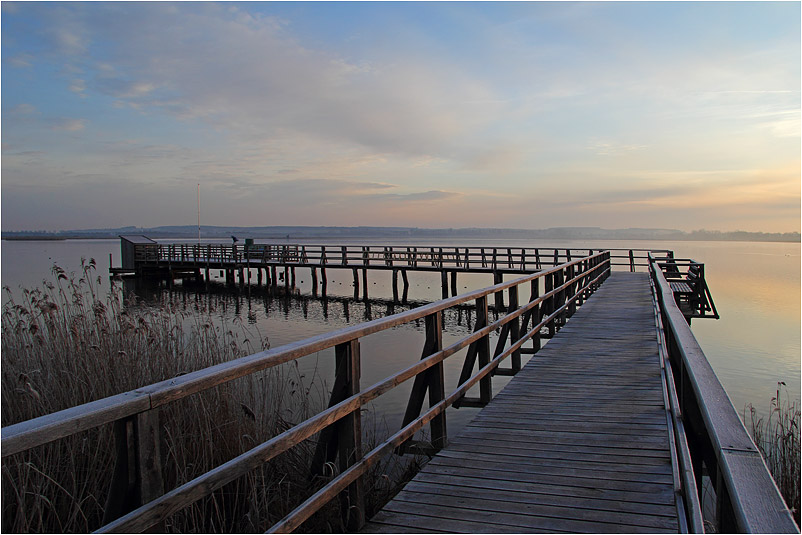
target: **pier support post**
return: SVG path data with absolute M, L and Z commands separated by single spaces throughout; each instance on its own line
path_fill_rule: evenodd
M 441 270 L 440 275 L 441 273 L 441 280 L 442 298 L 444 299 L 448 298 L 448 275 L 447 271 Z
M 401 302 L 405 304 L 408 300 L 409 281 L 407 274 L 407 270 L 403 269 L 401 271 L 401 275 L 403 283 L 402 297 Z
M 358 269 L 356 268 L 352 268 L 353 277 L 354 297 L 355 300 L 359 298 L 359 282 Z
M 504 300 L 502 291 L 499 291 L 494 294 L 495 304 L 495 308 L 497 312 L 504 310 Z M 495 285 L 503 282 L 503 273 L 498 271 L 493 271 L 493 284 Z
M 393 301 L 397 303 L 399 294 L 398 291 L 398 269 L 392 269 L 392 279 Z
M 296 285 L 296 280 L 295 267 L 293 266 L 291 267 L 290 268 L 290 287 L 295 287 Z
M 368 301 L 368 272 L 367 268 L 363 268 L 362 270 L 363 290 L 363 296 L 364 300 Z
M 318 285 L 317 278 L 317 268 L 312 266 L 311 271 L 311 276 L 312 294 L 316 297 L 318 292 L 317 283 Z
M 451 290 L 452 296 L 454 296 L 458 295 L 457 276 L 457 272 L 456 270 L 451 272 Z
M 325 296 L 327 292 L 327 279 L 326 270 L 325 268 L 321 268 L 321 292 L 323 296 Z
M 276 287 L 278 282 L 277 272 L 277 268 L 274 264 L 274 266 L 271 266 L 271 283 L 274 288 Z

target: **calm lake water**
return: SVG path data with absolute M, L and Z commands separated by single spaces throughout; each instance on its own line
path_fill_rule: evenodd
M 739 414 L 749 402 L 765 413 L 780 381 L 785 381 L 791 400 L 800 399 L 800 243 L 594 241 L 564 240 L 557 242 L 510 240 L 414 240 L 415 245 L 452 246 L 554 247 L 598 250 L 602 248 L 649 248 L 674 250 L 676 256 L 704 262 L 707 280 L 721 319 L 694 320 L 692 329 Z M 297 294 L 290 297 L 272 296 L 257 287 L 235 293 L 216 287 L 208 294 L 177 288 L 171 295 L 191 308 L 198 299 L 215 305 L 216 313 L 229 319 L 240 318 L 246 327 L 268 339 L 272 347 L 407 309 L 440 296 L 440 274 L 410 273 L 409 305 L 392 304 L 391 272 L 370 272 L 369 287 L 370 302 L 354 301 L 351 270 L 328 269 L 328 300 L 311 297 L 311 277 L 308 269 L 298 268 L 296 275 Z M 94 258 L 106 289 L 110 253 L 116 267 L 120 262 L 119 240 L 70 240 L 62 241 L 3 241 L 0 250 L 1 282 L 17 294 L 20 287 L 33 287 L 53 278 L 49 272 L 54 263 L 69 271 L 80 271 L 81 258 Z M 424 338 L 422 322 L 372 335 L 362 340 L 363 386 L 368 386 L 419 359 Z M 408 386 L 386 395 L 376 413 L 396 429 L 408 399 Z M 331 384 L 333 352 L 305 357 L 304 369 Z M 471 315 L 454 312 L 448 319 L 444 335 L 445 345 L 472 330 Z M 490 275 L 460 275 L 459 288 L 462 292 L 491 285 Z M 387 244 L 374 240 L 330 241 L 317 239 L 306 244 L 411 245 L 397 240 Z M 476 411 L 462 408 L 453 417 L 449 411 L 449 433 L 462 426 Z M 455 386 L 461 363 L 456 355 L 447 361 L 448 388 Z M 142 291 L 144 300 L 162 297 L 166 289 Z M 500 389 L 506 378 L 494 378 L 494 391 Z

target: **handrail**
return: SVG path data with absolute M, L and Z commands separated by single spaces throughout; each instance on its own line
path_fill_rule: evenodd
M 608 248 L 576 248 L 449 246 L 400 246 L 285 244 L 199 244 L 187 243 L 171 244 L 136 244 L 136 258 L 138 262 L 231 263 L 246 266 L 252 264 L 286 264 L 309 267 L 337 267 L 385 269 L 439 270 L 448 269 L 526 273 L 570 262 L 575 258 L 593 255 L 593 251 L 610 250 L 612 266 L 624 266 L 633 271 L 640 267 L 648 268 L 648 253 L 663 254 L 667 258 L 673 258 L 672 250 Z
M 672 290 L 657 261 L 650 255 L 650 272 L 656 288 L 667 349 L 674 380 L 677 387 L 682 421 L 685 427 L 699 492 L 703 493 L 701 484 L 702 466 L 706 468 L 715 487 L 718 532 L 765 533 L 798 533 L 799 531 L 762 458 L 674 300 Z
M 538 338 L 541 328 L 556 329 L 610 273 L 610 252 L 597 252 L 541 271 L 397 314 L 244 357 L 108 398 L 2 428 L 2 457 L 8 456 L 100 425 L 133 420 L 134 428 L 158 434 L 158 407 L 229 381 L 329 348 L 336 348 L 338 380 L 350 384 L 348 393 L 337 398 L 333 392 L 329 408 L 216 468 L 165 494 L 142 493 L 142 506 L 102 527 L 100 532 L 143 530 L 156 524 L 172 513 L 195 502 L 223 485 L 339 421 L 347 424 L 339 426 L 339 445 L 348 444 L 348 433 L 352 433 L 350 449 L 340 450 L 341 475 L 273 528 L 281 531 L 293 529 L 321 505 L 345 489 L 353 503 L 360 503 L 359 478 L 380 454 L 402 445 L 427 422 L 432 424 L 433 444 L 446 442 L 446 431 L 442 411 L 463 397 L 472 385 L 488 382 L 500 362 L 519 351 L 526 341 Z M 359 388 L 359 338 L 419 319 L 426 319 L 427 339 L 422 360 L 363 390 Z M 414 407 L 413 396 L 421 402 L 428 389 L 432 406 L 422 414 L 414 414 L 402 429 L 366 456 L 362 456 L 357 438 L 361 406 L 413 377 L 415 381 L 409 407 Z M 510 294 L 510 310 L 496 321 L 476 326 L 475 332 L 442 349 L 441 317 L 444 310 L 473 300 L 486 317 L 488 296 L 507 290 Z M 511 333 L 509 347 L 486 362 L 479 361 L 479 371 L 462 380 L 455 391 L 446 396 L 443 381 L 443 360 L 462 349 L 479 347 L 498 328 Z M 517 307 L 517 287 L 530 282 L 532 293 L 528 302 Z M 132 453 L 137 457 L 158 455 L 158 448 Z M 135 484 L 145 486 L 148 473 L 137 473 Z M 539 279 L 545 279 L 546 292 L 540 295 Z M 141 461 L 136 468 L 153 464 Z

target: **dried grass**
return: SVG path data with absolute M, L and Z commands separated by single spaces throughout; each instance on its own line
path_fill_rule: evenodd
M 45 281 L 42 288 L 24 291 L 18 303 L 10 291 L 2 312 L 2 426 L 8 425 L 126 391 L 261 350 L 268 345 L 267 340 L 241 321 L 230 322 L 200 301 L 187 311 L 167 299 L 158 306 L 124 306 L 118 289 L 100 297 L 101 277 L 95 275 L 95 261 L 82 262 L 82 271 L 75 276 L 54 265 L 54 282 Z M 161 411 L 165 489 L 173 488 L 223 463 L 308 417 L 322 407 L 324 394 L 319 379 L 302 377 L 296 366 L 288 365 L 234 381 L 172 404 Z M 2 464 L 2 532 L 90 532 L 100 527 L 114 463 L 112 426 L 104 426 L 5 458 Z M 173 516 L 161 528 L 171 532 L 262 532 L 310 494 L 308 470 L 314 443 L 309 440 Z M 302 527 L 306 531 L 338 530 L 341 526 L 328 512 L 331 507 Z M 384 485 L 383 475 L 377 472 L 374 487 Z
M 758 412 L 751 404 L 747 405 L 744 415 L 744 420 L 770 471 L 787 505 L 792 512 L 798 526 L 800 522 L 800 409 L 797 403 L 790 401 L 784 382 L 779 382 L 775 396 L 771 400 L 767 417 L 759 416 Z

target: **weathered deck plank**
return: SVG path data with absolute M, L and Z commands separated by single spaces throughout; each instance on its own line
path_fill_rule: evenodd
M 646 274 L 614 273 L 603 286 L 483 410 L 367 525 L 366 532 L 394 532 L 422 529 L 456 532 L 677 532 L 678 526 L 663 389 L 649 282 Z

